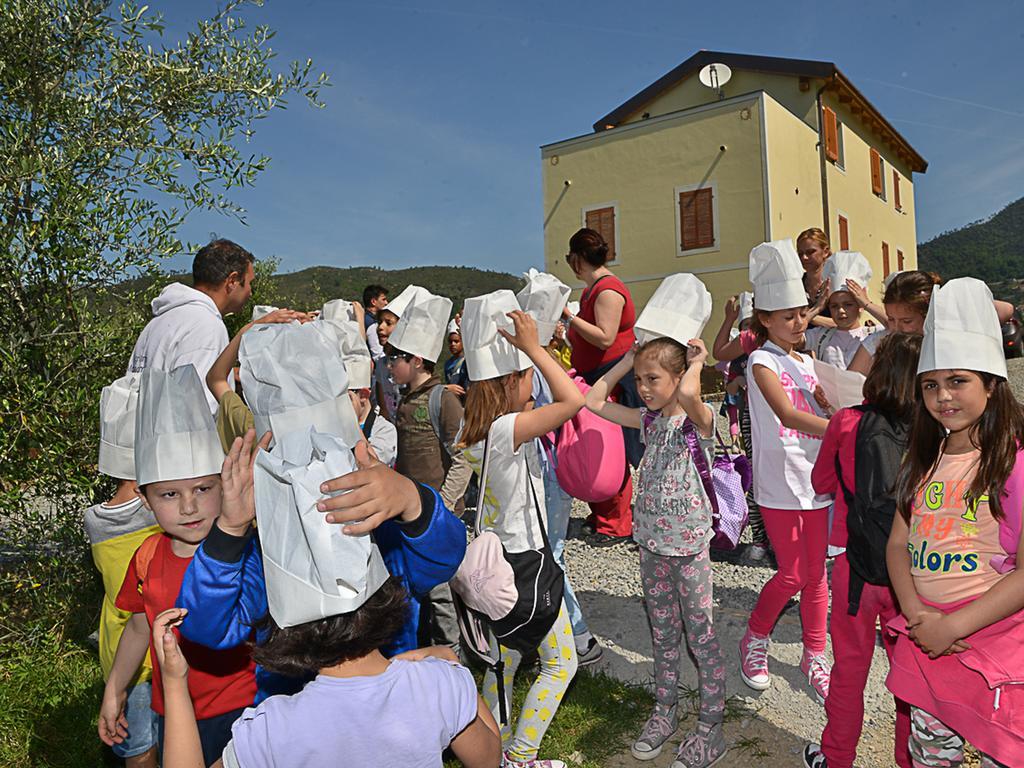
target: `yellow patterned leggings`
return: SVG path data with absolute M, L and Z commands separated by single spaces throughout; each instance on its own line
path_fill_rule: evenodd
M 504 749 L 510 758 L 517 761 L 526 761 L 535 759 L 544 736 L 577 669 L 577 658 L 572 628 L 563 602 L 555 623 L 538 648 L 540 663 L 540 673 L 528 692 L 517 722 L 514 738 L 509 724 L 501 725 Z M 504 689 L 508 701 L 512 700 L 513 681 L 522 657 L 519 652 L 500 646 L 504 667 Z M 497 679 L 493 671 L 487 670 L 483 682 L 483 697 L 499 723 Z

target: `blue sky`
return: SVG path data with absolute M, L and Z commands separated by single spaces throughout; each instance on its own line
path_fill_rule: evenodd
M 701 48 L 834 61 L 929 162 L 929 172 L 915 178 L 919 241 L 989 215 L 1024 193 L 1024 4 L 1010 0 L 977 4 L 902 1 L 850 3 L 659 0 L 495 3 L 484 0 L 369 1 L 267 0 L 266 6 L 245 11 L 250 24 L 267 23 L 278 31 L 273 44 L 282 61 L 310 57 L 332 80 L 321 111 L 297 101 L 258 124 L 253 148 L 274 158 L 255 188 L 235 197 L 248 209 L 247 226 L 220 215 L 190 218 L 181 234 L 191 242 L 205 242 L 212 233 L 238 240 L 260 257 L 277 256 L 284 272 L 315 265 L 399 267 L 432 264 L 455 264 L 518 272 L 543 261 L 539 146 L 590 131 L 591 123 Z M 180 0 L 162 5 L 172 35 L 216 7 L 206 0 Z M 188 256 L 169 266 L 188 265 Z

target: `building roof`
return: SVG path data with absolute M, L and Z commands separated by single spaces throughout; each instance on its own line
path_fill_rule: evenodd
M 709 51 L 701 50 L 594 123 L 593 128 L 598 132 L 614 128 L 659 96 L 711 63 L 723 63 L 733 69 L 824 80 L 826 89 L 835 92 L 840 102 L 845 103 L 870 129 L 874 131 L 916 172 L 925 172 L 928 163 L 883 116 L 832 62 Z

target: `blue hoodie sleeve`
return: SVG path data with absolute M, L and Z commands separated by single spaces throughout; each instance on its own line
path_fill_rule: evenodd
M 196 552 L 186 571 L 177 602 L 178 607 L 186 608 L 189 612 L 179 629 L 184 636 L 192 641 L 216 650 L 232 648 L 247 642 L 252 635 L 253 625 L 267 615 L 268 608 L 262 558 L 256 533 L 251 530 L 244 536 L 238 537 L 225 533 L 215 524 Z
M 376 530 L 375 535 L 385 561 L 392 575 L 401 578 L 413 596 L 419 598 L 427 594 L 432 588 L 451 579 L 462 561 L 466 546 L 466 527 L 442 502 L 439 494 L 428 486 L 418 485 L 422 506 L 422 514 L 412 522 L 387 521 Z

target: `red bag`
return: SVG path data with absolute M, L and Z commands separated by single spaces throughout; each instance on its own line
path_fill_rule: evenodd
M 558 430 L 555 439 L 556 476 L 560 486 L 570 496 L 588 502 L 603 502 L 615 496 L 622 487 L 626 469 L 626 458 L 622 428 L 584 408 Z M 574 382 L 584 395 L 590 390 L 590 386 L 579 376 L 574 376 Z

